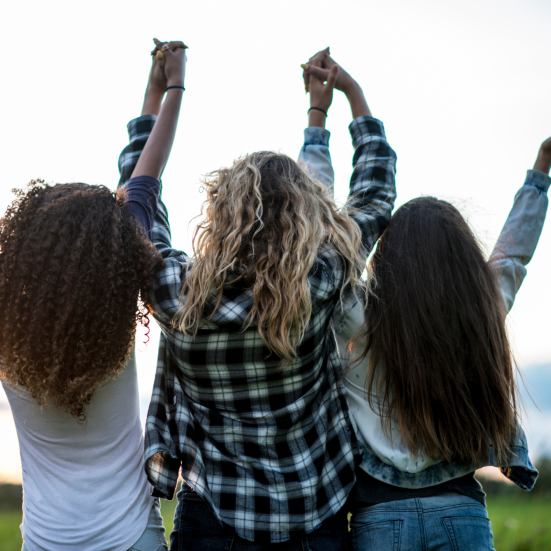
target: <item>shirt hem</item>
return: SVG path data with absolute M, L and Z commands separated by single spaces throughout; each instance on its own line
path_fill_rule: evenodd
M 154 501 L 155 498 L 148 496 L 149 504 L 145 511 L 144 517 L 137 525 L 141 527 L 141 529 L 137 530 L 139 534 L 137 538 L 135 533 L 117 547 L 109 548 L 109 549 L 89 547 L 80 543 L 72 547 L 68 547 L 66 543 L 63 548 L 63 551 L 70 551 L 68 550 L 80 551 L 84 548 L 90 551 L 128 551 L 142 536 L 147 527 L 149 518 Z M 21 525 L 21 533 L 23 538 L 23 542 L 27 549 L 27 551 L 48 551 L 50 550 L 39 545 L 26 538 L 25 534 L 24 521 Z

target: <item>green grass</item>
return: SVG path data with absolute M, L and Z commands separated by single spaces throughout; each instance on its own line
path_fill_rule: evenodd
M 493 496 L 487 498 L 487 505 L 494 535 L 494 546 L 497 551 L 551 551 L 551 500 L 540 497 L 529 498 L 528 496 L 506 497 Z
M 18 512 L 10 512 L 0 511 L 0 551 L 21 551 L 22 541 L 19 527 L 22 515 Z
M 497 551 L 551 551 L 551 499 L 524 496 L 512 497 L 488 496 L 488 510 L 494 534 L 494 546 Z M 0 512 L 0 551 L 21 551 L 21 537 L 19 527 L 21 520 L 21 514 L 16 512 Z M 170 501 L 161 500 L 164 522 L 167 538 L 171 530 L 176 500 Z
M 165 534 L 168 541 L 169 535 L 172 529 L 173 523 L 174 514 L 177 503 L 176 497 L 175 496 L 172 501 L 168 501 L 163 499 L 159 501 L 161 501 L 161 510 L 163 518 L 163 522 L 165 529 Z

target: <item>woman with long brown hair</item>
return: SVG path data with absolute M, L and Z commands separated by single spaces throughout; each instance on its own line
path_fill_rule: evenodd
M 341 384 L 342 370 L 330 329 L 330 319 L 346 288 L 359 284 L 363 248 L 370 248 L 389 219 L 395 196 L 394 177 L 395 155 L 385 139 L 382 123 L 371 117 L 362 91 L 358 86 L 351 101 L 354 120 L 350 126 L 355 152 L 348 206 L 339 210 L 323 185 L 312 179 L 300 165 L 285 155 L 269 152 L 255 152 L 206 177 L 204 219 L 195 233 L 193 258 L 173 248 L 166 208 L 160 203 L 152 238 L 166 265 L 156 273 L 149 305 L 162 330 L 157 374 L 146 427 L 146 470 L 158 496 L 173 498 L 180 468 L 184 480 L 171 537 L 171 549 L 267 549 L 284 545 L 287 550 L 312 548 L 336 551 L 347 549 L 347 499 L 355 481 L 354 470 L 359 453 Z M 325 85 L 317 80 L 311 87 L 310 125 L 325 117 L 332 100 L 336 68 Z M 140 164 L 133 144 L 121 155 L 122 181 Z
M 172 86 L 161 109 L 157 128 L 143 154 L 140 165 L 123 192 L 116 194 L 104 186 L 78 183 L 49 185 L 33 180 L 27 190 L 20 190 L 0 222 L 0 308 L 4 317 L 0 333 L 0 377 L 11 406 L 19 440 L 24 488 L 22 535 L 24 551 L 166 551 L 166 542 L 158 500 L 152 497 L 143 466 L 143 434 L 140 420 L 136 363 L 133 351 L 137 322 L 148 326 L 148 313 L 144 304 L 149 300 L 154 267 L 163 261 L 149 239 L 159 188 L 157 180 L 170 154 L 181 101 L 185 63 L 184 44 L 172 42 L 162 61 L 154 57 L 144 104 L 144 118 L 153 106 L 159 107 L 167 87 L 165 71 Z M 133 120 L 128 127 L 131 134 L 140 128 Z
M 345 378 L 347 397 L 365 453 L 354 492 L 351 527 L 354 549 L 417 549 L 492 550 L 492 534 L 485 506 L 484 493 L 473 476 L 475 469 L 487 465 L 500 466 L 505 474 L 524 490 L 533 487 L 537 473 L 529 461 L 525 439 L 520 427 L 512 356 L 504 322 L 537 245 L 548 205 L 547 192 L 550 184 L 551 138 L 542 144 L 535 164 L 519 193 L 491 258 L 487 262 L 475 235 L 457 209 L 447 202 L 430 197 L 417 198 L 403 205 L 393 216 L 368 266 L 367 301 L 351 296 L 336 313 L 333 322 L 344 360 L 353 363 Z M 320 51 L 306 68 L 307 74 L 324 79 L 335 64 L 328 54 Z M 312 166 L 313 170 L 331 174 L 328 153 Z M 352 80 L 341 67 L 336 87 L 345 90 Z

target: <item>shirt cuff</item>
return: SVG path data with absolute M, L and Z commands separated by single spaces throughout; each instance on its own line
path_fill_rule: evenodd
M 139 187 L 135 185 L 136 184 L 143 183 L 148 184 L 148 187 L 157 195 L 160 193 L 161 184 L 159 180 L 153 177 L 145 175 L 135 177 L 131 178 L 127 183 L 127 186 L 131 186 L 131 184 L 134 184 L 132 187 Z
M 318 127 L 307 127 L 304 131 L 304 146 L 315 145 L 319 145 L 328 147 L 329 144 L 330 132 L 324 128 Z
M 551 185 L 551 179 L 549 175 L 545 173 L 538 170 L 528 170 L 526 178 L 524 185 L 530 185 L 535 187 L 546 193 Z
M 373 136 L 378 136 L 386 139 L 383 122 L 371 116 L 361 116 L 356 118 L 350 123 L 349 128 L 353 143 L 354 149 L 356 149 L 360 146 L 366 143 L 366 138 Z
M 154 219 L 158 209 L 158 202 L 161 186 L 160 181 L 150 176 L 143 175 L 129 179 L 126 189 L 126 205 L 129 210 L 136 218 L 141 227 L 148 237 L 154 223 Z
M 155 123 L 157 119 L 157 115 L 144 115 L 131 120 L 127 125 L 128 133 L 131 141 L 140 135 L 140 134 L 149 133 L 151 132 Z

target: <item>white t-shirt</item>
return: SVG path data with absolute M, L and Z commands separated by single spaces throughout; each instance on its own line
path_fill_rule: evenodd
M 68 413 L 50 406 L 40 407 L 25 389 L 4 384 L 17 429 L 22 464 L 24 496 L 22 532 L 28 551 L 126 551 L 139 539 L 146 527 L 153 500 L 144 470 L 142 429 L 139 416 L 138 389 L 135 355 L 117 379 L 109 382 L 94 393 L 90 405 L 85 408 L 86 424 L 80 424 Z

